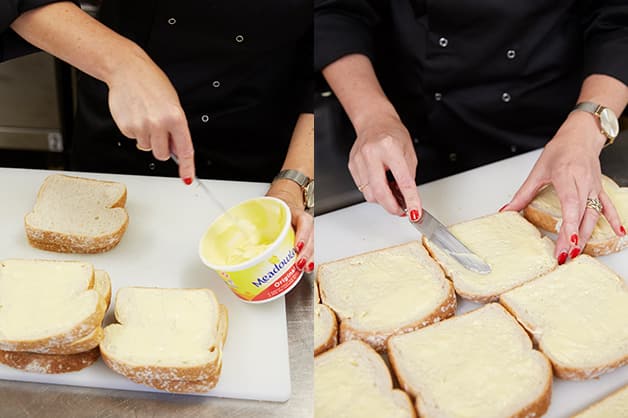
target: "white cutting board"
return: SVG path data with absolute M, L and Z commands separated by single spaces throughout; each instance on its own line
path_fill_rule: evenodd
M 185 186 L 180 179 L 86 173 L 80 176 L 123 182 L 127 187 L 128 195 L 126 207 L 130 218 L 128 229 L 117 247 L 106 253 L 95 255 L 69 255 L 38 250 L 29 246 L 24 232 L 23 216 L 31 210 L 40 186 L 51 171 L 0 168 L 0 259 L 15 258 L 71 259 L 92 262 L 96 268 L 106 270 L 111 277 L 113 294 L 121 287 L 133 286 L 197 288 L 208 287 L 215 292 L 219 301 L 227 306 L 229 313 L 228 337 L 224 350 L 222 373 L 217 388 L 202 396 L 213 396 L 283 402 L 289 399 L 291 390 L 286 316 L 284 298 L 265 304 L 245 304 L 235 297 L 218 276 L 203 265 L 198 256 L 198 243 L 203 233 L 219 212 L 197 186 Z M 79 372 L 56 375 L 45 375 L 23 372 L 0 364 L 0 379 L 152 392 L 156 390 L 132 382 L 110 370 L 100 360 L 95 364 Z M 263 195 L 268 185 L 256 183 L 205 181 L 207 185 L 227 208 L 247 199 Z M 106 321 L 112 321 L 113 301 Z
M 541 151 L 529 153 L 420 186 L 419 191 L 424 207 L 445 225 L 460 222 L 495 212 L 510 200 L 526 177 Z M 399 218 L 388 214 L 380 207 L 374 204 L 364 203 L 316 217 L 316 259 L 319 264 L 325 262 L 418 239 L 421 235 L 408 224 L 407 218 Z M 551 404 L 545 418 L 566 418 L 622 386 L 628 384 L 628 365 L 620 369 L 589 381 L 567 381 L 554 378 L 552 392 Z M 628 250 L 623 252 L 599 258 L 628 282 Z M 456 314 L 460 314 L 481 306 L 458 298 L 459 304 Z

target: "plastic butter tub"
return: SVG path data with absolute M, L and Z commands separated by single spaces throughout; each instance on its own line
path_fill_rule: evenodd
M 201 239 L 199 246 L 200 257 L 204 264 L 213 269 L 242 301 L 253 303 L 262 303 L 276 299 L 291 290 L 299 281 L 303 273 L 296 268 L 297 255 L 294 246 L 295 235 L 291 225 L 291 214 L 289 208 L 283 201 L 270 197 L 260 197 L 245 201 L 233 207 L 216 219 L 210 226 Z

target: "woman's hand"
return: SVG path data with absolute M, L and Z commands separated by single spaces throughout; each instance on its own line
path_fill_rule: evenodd
M 137 148 L 143 151 L 151 151 L 157 160 L 169 160 L 171 152 L 178 156 L 180 176 L 186 184 L 190 184 L 195 175 L 194 158 L 194 150 L 185 114 L 181 107 L 177 93 L 167 77 L 150 59 L 145 53 L 138 48 L 131 59 L 127 59 L 106 81 L 109 87 L 109 105 L 113 119 L 122 133 L 129 138 L 137 140 Z
M 303 271 L 312 272 L 314 268 L 313 256 L 314 248 L 314 217 L 305 211 L 302 190 L 299 185 L 292 181 L 287 179 L 277 179 L 272 184 L 266 195 L 270 196 L 283 200 L 290 208 L 292 216 L 292 225 L 296 232 L 295 241 L 295 248 L 299 257 L 296 263 L 298 269 Z
M 553 184 L 561 204 L 562 216 L 562 224 L 557 238 L 555 253 L 559 264 L 563 264 L 568 257 L 575 258 L 585 246 L 590 237 L 600 214 L 595 210 L 586 206 L 587 198 L 598 198 L 603 207 L 602 212 L 617 235 L 622 236 L 627 233 L 621 223 L 620 218 L 612 202 L 602 188 L 599 155 L 606 139 L 600 131 L 593 115 L 582 111 L 575 111 L 570 114 L 553 139 L 549 142 L 526 180 L 510 202 L 502 210 L 520 211 L 528 205 L 542 187 L 548 184 Z
M 368 202 L 376 202 L 383 206 L 390 214 L 404 215 L 404 210 L 394 195 L 387 179 L 386 172 L 390 170 L 404 199 L 406 208 L 412 221 L 419 221 L 421 214 L 421 202 L 416 188 L 415 179 L 417 164 L 417 156 L 408 132 L 398 116 L 380 113 L 377 117 L 370 119 L 359 126 L 357 133 L 357 138 L 350 152 L 349 169 L 356 185 Z

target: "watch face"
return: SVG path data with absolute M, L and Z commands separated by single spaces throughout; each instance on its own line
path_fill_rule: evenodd
M 315 204 L 314 193 L 314 181 L 313 180 L 306 186 L 305 190 L 306 206 L 308 208 L 313 208 Z
M 600 112 L 600 124 L 602 129 L 607 136 L 612 139 L 616 138 L 619 133 L 619 125 L 617 117 L 611 109 L 605 108 Z

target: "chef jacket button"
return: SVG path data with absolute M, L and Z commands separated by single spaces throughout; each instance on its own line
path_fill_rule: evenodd
M 209 116 L 205 114 L 204 113 L 201 117 L 201 121 L 204 123 L 207 123 L 209 120 Z
M 241 43 L 245 40 L 244 39 L 243 35 L 237 35 L 235 38 L 235 39 L 237 43 Z
M 220 82 L 216 80 L 217 81 L 213 81 L 212 86 L 216 88 L 220 87 Z
M 122 147 L 122 143 L 119 141 L 118 140 L 117 145 L 118 147 Z
M 444 48 L 447 47 L 448 43 L 448 39 L 444 37 L 441 37 L 439 40 L 439 45 Z
M 449 159 L 451 162 L 455 162 L 457 159 L 457 154 L 455 153 L 450 153 L 449 155 Z
M 168 20 L 168 24 L 172 25 L 176 24 L 176 19 L 174 18 L 169 18 Z
M 211 166 L 213 163 L 211 160 L 207 160 L 207 166 Z
M 148 167 L 151 171 L 155 170 L 156 166 L 154 162 L 150 162 L 148 165 Z
M 501 97 L 502 101 L 506 103 L 510 102 L 511 98 L 510 94 L 506 92 L 504 92 Z
M 515 50 L 513 49 L 509 49 L 506 54 L 507 58 L 512 60 L 513 59 L 515 58 L 516 54 Z
M 413 141 L 416 145 L 417 144 L 419 143 L 419 139 L 415 137 L 414 139 L 413 137 Z
M 512 153 L 516 153 L 517 151 L 517 147 L 515 145 L 511 145 L 510 149 Z
M 434 93 L 434 99 L 437 101 L 441 101 L 442 99 L 442 93 L 438 92 Z

